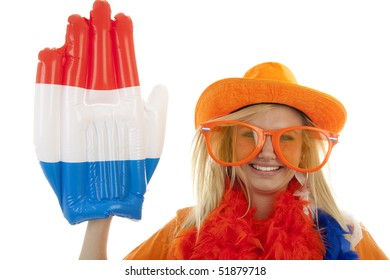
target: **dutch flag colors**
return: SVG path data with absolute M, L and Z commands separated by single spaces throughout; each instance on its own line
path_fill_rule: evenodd
M 45 49 L 40 52 L 36 78 L 34 140 L 37 155 L 45 175 L 56 194 L 65 218 L 72 224 L 114 215 L 137 219 L 141 219 L 142 206 L 147 184 L 157 165 L 163 148 L 168 95 L 164 86 L 155 87 L 146 102 L 142 99 L 140 90 L 134 50 L 131 19 L 123 14 L 118 14 L 112 21 L 110 6 L 106 1 L 96 0 L 88 20 L 76 14 L 69 17 L 64 47 L 56 49 Z

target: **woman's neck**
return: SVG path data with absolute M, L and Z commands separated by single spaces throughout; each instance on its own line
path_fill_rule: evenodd
M 252 191 L 250 196 L 251 200 L 251 206 L 255 208 L 256 210 L 255 217 L 259 219 L 267 219 L 274 209 L 274 207 L 275 201 L 278 196 L 283 190 L 279 190 L 281 191 L 270 193 L 264 193 L 257 191 Z

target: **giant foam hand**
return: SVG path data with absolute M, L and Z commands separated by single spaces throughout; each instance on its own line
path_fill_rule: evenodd
M 111 19 L 111 10 L 107 1 L 95 0 L 89 19 L 76 15 L 69 16 L 65 43 L 63 47 L 56 49 L 45 49 L 40 52 L 36 80 L 34 138 L 37 155 L 45 175 L 56 194 L 64 216 L 72 225 L 88 220 L 103 218 L 114 215 L 137 219 L 141 219 L 142 206 L 147 185 L 160 158 L 164 139 L 167 102 L 167 92 L 163 86 L 158 86 L 153 89 L 146 103 L 141 96 L 133 42 L 133 26 L 130 18 L 122 13 Z

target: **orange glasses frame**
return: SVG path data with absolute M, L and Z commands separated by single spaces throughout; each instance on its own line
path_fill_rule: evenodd
M 252 160 L 255 156 L 259 154 L 266 140 L 266 136 L 271 136 L 272 145 L 275 152 L 278 157 L 282 162 L 284 164 L 291 169 L 301 172 L 312 172 L 316 171 L 320 169 L 325 165 L 328 160 L 332 150 L 334 146 L 338 143 L 338 139 L 339 135 L 319 128 L 308 126 L 296 126 L 290 127 L 274 130 L 268 130 L 246 123 L 238 121 L 230 120 L 223 120 L 219 121 L 215 121 L 201 124 L 200 131 L 205 137 L 207 149 L 209 154 L 213 160 L 222 165 L 227 166 L 237 166 L 242 165 Z M 287 161 L 284 157 L 280 149 L 279 140 L 281 135 L 285 132 L 294 129 L 302 129 L 315 131 L 320 132 L 326 136 L 329 144 L 329 148 L 327 153 L 322 163 L 318 167 L 309 169 L 304 169 L 294 166 Z M 224 162 L 215 157 L 212 151 L 210 141 L 210 132 L 215 126 L 226 124 L 240 125 L 251 129 L 256 132 L 259 140 L 253 152 L 244 159 L 233 163 Z

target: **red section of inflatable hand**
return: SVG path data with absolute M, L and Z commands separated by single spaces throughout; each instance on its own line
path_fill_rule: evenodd
M 91 11 L 89 20 L 78 15 L 73 15 L 69 17 L 65 43 L 63 47 L 56 49 L 44 49 L 39 54 L 39 61 L 35 83 L 66 85 L 96 90 L 109 90 L 126 87 L 139 86 L 139 81 L 134 49 L 133 36 L 133 26 L 131 18 L 121 13 L 115 16 L 115 20 L 111 20 L 111 10 L 108 2 L 100 0 L 96 0 Z

